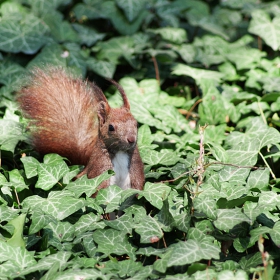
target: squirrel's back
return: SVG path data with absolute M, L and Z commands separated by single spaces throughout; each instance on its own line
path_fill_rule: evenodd
M 48 153 L 57 153 L 70 159 L 72 164 L 81 164 L 86 165 L 91 155 L 94 146 L 98 137 L 98 121 L 96 107 L 102 91 L 95 85 L 74 77 L 60 68 L 43 69 L 34 69 L 30 80 L 27 86 L 21 89 L 18 95 L 18 100 L 24 116 L 30 120 L 29 125 L 32 142 L 37 151 L 43 154 Z

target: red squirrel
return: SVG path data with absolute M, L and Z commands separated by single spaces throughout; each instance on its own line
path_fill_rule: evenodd
M 110 185 L 115 184 L 124 189 L 132 188 L 142 190 L 144 182 L 143 164 L 137 146 L 137 122 L 131 114 L 129 102 L 123 88 L 114 81 L 110 81 L 116 86 L 122 97 L 123 105 L 119 108 L 111 108 L 101 89 L 93 83 L 74 77 L 61 68 L 50 67 L 45 69 L 36 68 L 32 72 L 29 83 L 18 92 L 17 98 L 24 117 L 29 118 L 29 127 L 31 131 L 31 142 L 35 149 L 41 154 L 56 153 L 69 159 L 72 164 L 78 164 L 86 166 L 77 176 L 78 178 L 87 173 L 88 178 L 93 178 L 108 170 L 115 170 L 115 175 L 101 184 L 98 188 L 105 188 Z

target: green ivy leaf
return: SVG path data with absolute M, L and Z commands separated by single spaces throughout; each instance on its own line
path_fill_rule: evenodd
M 120 255 L 126 254 L 130 256 L 133 260 L 135 259 L 134 252 L 137 250 L 129 243 L 127 235 L 124 233 L 114 229 L 103 229 L 101 230 L 96 230 L 92 235 L 93 239 L 98 245 L 98 252 L 104 253 L 106 257 L 107 256 L 113 253 L 113 254 Z
M 35 210 L 39 208 L 46 214 L 51 215 L 59 220 L 62 220 L 80 209 L 85 206 L 86 202 L 80 199 L 73 198 L 71 193 L 67 191 L 61 192 L 50 192 L 47 198 L 42 198 L 36 195 L 31 196 L 26 198 L 23 202 L 23 206 L 26 210 L 26 208 L 30 208 Z
M 132 230 L 135 226 L 134 222 L 131 215 L 126 213 L 127 214 L 122 215 L 122 216 L 115 220 L 109 221 L 104 221 L 104 223 L 108 226 L 112 228 L 120 231 L 123 232 L 130 234 L 132 234 Z
M 150 203 L 159 209 L 161 209 L 163 206 L 163 202 L 167 197 L 171 189 L 166 185 L 161 183 L 155 184 L 154 184 L 147 182 L 144 187 L 144 190 L 140 193 L 138 194 L 144 196 Z
M 67 165 L 64 161 L 60 161 L 59 163 L 50 163 L 44 164 L 46 163 L 40 163 L 38 166 L 38 180 L 35 186 L 37 188 L 39 188 L 45 190 L 50 190 L 54 185 L 58 183 L 58 182 L 69 170 L 68 166 Z
M 25 242 L 23 238 L 23 231 L 25 222 L 26 214 L 22 214 L 12 220 L 10 220 L 8 224 L 10 224 L 14 226 L 14 231 L 13 236 L 9 239 L 7 240 L 7 244 L 8 244 L 14 247 L 20 247 L 25 248 Z
M 192 239 L 190 239 L 185 242 L 180 241 L 173 246 L 172 247 L 172 253 L 169 259 L 168 263 L 168 267 L 182 265 L 189 264 L 193 263 L 202 259 L 207 260 L 214 258 L 214 259 L 218 258 L 220 252 L 220 248 L 216 245 L 206 240 L 197 241 Z
M 49 65 L 66 67 L 67 63 L 66 64 L 67 60 L 66 59 L 69 55 L 69 53 L 64 50 L 61 45 L 59 45 L 55 43 L 46 46 L 41 50 L 39 54 L 37 54 L 35 58 L 29 62 L 28 67 L 30 69 L 37 66 L 38 67 L 42 67 L 42 65 Z
M 20 173 L 18 169 L 13 169 L 15 170 L 9 171 L 9 177 L 10 185 L 12 185 L 18 193 L 25 189 L 28 189 L 28 187 L 25 183 L 24 179 Z
M 49 31 L 46 25 L 44 25 L 40 19 L 30 14 L 22 19 L 21 18 L 21 22 L 14 20 L 12 21 L 8 19 L 1 20 L 0 25 L 0 35 L 1 39 L 0 46 L 0 50 L 16 53 L 21 52 L 28 54 L 33 54 L 37 52 L 40 48 L 46 44 L 47 40 L 46 33 Z
M 89 213 L 81 216 L 79 220 L 75 223 L 75 234 L 78 235 L 79 235 L 85 232 L 91 231 L 105 227 L 105 224 L 98 222 L 102 220 L 102 219 L 101 215 L 97 215 L 93 213 Z
M 176 164 L 179 160 L 179 158 L 176 154 L 175 152 L 167 151 L 158 152 L 153 150 L 152 150 L 148 152 L 144 152 L 144 150 L 142 155 L 141 153 L 142 159 L 143 161 L 148 164 L 153 165 L 159 165 L 157 164 L 168 166 Z
M 202 212 L 207 215 L 207 217 L 211 218 L 211 219 L 215 220 L 217 216 L 216 212 L 217 208 L 216 201 L 210 198 L 206 198 L 200 199 L 200 197 L 199 197 L 194 200 L 194 208 L 197 210 Z
M 89 58 L 87 61 L 87 65 L 89 69 L 90 69 L 99 75 L 106 78 L 112 78 L 114 74 L 116 69 L 116 65 L 110 62 L 99 60 L 97 60 L 93 58 Z
M 75 229 L 70 223 L 65 221 L 63 222 L 55 221 L 57 222 L 50 222 L 45 228 L 45 230 L 50 230 L 52 233 L 52 238 L 56 238 L 60 242 L 64 242 L 71 241 L 73 240 L 75 235 L 74 234 Z
M 265 11 L 261 10 L 256 10 L 252 12 L 252 19 L 249 26 L 249 32 L 250 32 L 259 36 L 264 39 L 264 40 L 268 46 L 269 45 L 272 49 L 276 51 L 279 48 L 280 44 L 280 17 L 275 17 L 271 22 L 269 15 Z
M 80 39 L 80 41 L 81 43 L 86 45 L 86 46 L 90 47 L 96 43 L 98 41 L 102 40 L 106 35 L 103 33 L 99 33 L 94 29 L 80 24 L 74 23 L 72 25 L 73 27 L 76 31 Z
M 147 17 L 148 13 L 145 9 L 142 9 L 135 20 L 133 22 L 129 22 L 126 18 L 117 7 L 114 1 L 107 1 L 102 3 L 102 12 L 105 16 L 111 20 L 114 26 L 118 31 L 119 32 L 124 35 L 131 35 L 135 33 L 139 30 L 140 26 L 146 17 Z
M 34 264 L 23 271 L 18 275 L 26 275 L 33 272 L 38 271 L 43 271 L 47 270 L 51 268 L 55 265 L 57 265 L 57 268 L 61 269 L 64 267 L 71 256 L 71 252 L 59 251 L 58 252 L 44 257 L 45 258 L 40 259 L 37 264 Z
M 155 243 L 159 241 L 163 236 L 163 232 L 160 225 L 155 219 L 150 216 L 147 216 L 142 219 L 139 224 L 136 225 L 135 230 L 140 236 L 141 238 L 141 243 Z
M 129 22 L 133 22 L 137 17 L 143 9 L 145 4 L 146 4 L 146 0 L 140 0 L 136 2 L 132 0 L 117 0 L 116 2 L 119 7 L 123 10 Z
M 187 41 L 187 35 L 186 30 L 181 28 L 164 27 L 162 28 L 148 30 L 156 34 L 160 34 L 164 40 L 169 41 L 172 43 L 179 44 L 181 44 Z
M 218 229 L 227 231 L 231 229 L 238 224 L 244 222 L 251 223 L 250 219 L 243 214 L 241 209 L 239 208 L 235 208 L 237 209 L 217 209 L 217 219 L 218 220 L 214 221 L 214 224 Z
M 13 153 L 15 148 L 15 147 L 20 140 L 27 140 L 27 136 L 23 134 L 21 125 L 17 122 L 12 120 L 1 119 L 3 120 L 0 120 L 0 140 L 1 150 L 9 151 Z
M 6 262 L 6 268 L 10 266 L 11 265 L 13 266 L 11 270 L 10 269 L 10 273 L 16 273 L 16 271 L 20 271 L 24 269 L 25 268 L 31 267 L 36 264 L 36 262 L 34 258 L 34 252 L 30 252 L 25 249 L 26 248 L 20 247 L 15 247 L 5 242 L 1 241 L 0 244 L 0 257 L 1 261 Z
M 26 176 L 28 179 L 33 177 L 36 176 L 37 176 L 38 172 L 37 170 L 39 165 L 40 164 L 38 160 L 33 157 L 30 156 L 26 156 L 21 158 L 21 162 L 23 163 L 25 171 Z
M 29 230 L 29 234 L 34 234 L 38 232 L 51 222 L 56 222 L 56 220 L 53 216 L 45 214 L 41 209 L 34 209 L 32 212 L 31 224 Z
M 66 189 L 74 193 L 75 193 L 76 197 L 80 197 L 84 192 L 87 196 L 87 197 L 91 197 L 97 190 L 99 185 L 104 181 L 109 179 L 113 174 L 113 173 L 107 171 L 100 175 L 92 179 L 88 179 L 86 175 L 83 176 L 74 181 L 70 182 L 67 186 Z
M 177 75 L 182 75 L 189 76 L 196 80 L 196 81 L 199 85 L 204 80 L 209 80 L 216 83 L 217 84 L 221 82 L 221 80 L 224 76 L 225 75 L 221 73 L 216 71 L 206 70 L 193 68 L 189 66 L 182 64 L 177 64 L 173 69 L 172 74 Z
M 122 189 L 119 187 L 115 185 L 112 185 L 107 188 L 99 190 L 96 199 L 96 203 L 99 205 L 105 206 L 106 208 L 106 212 L 109 213 L 119 208 L 121 197 Z

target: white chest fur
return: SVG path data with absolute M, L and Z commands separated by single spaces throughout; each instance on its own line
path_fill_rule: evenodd
M 131 185 L 129 171 L 129 158 L 127 153 L 120 151 L 119 153 L 118 151 L 112 161 L 115 174 L 115 175 L 111 177 L 110 181 L 110 185 L 114 185 L 113 184 L 117 185 L 123 189 L 123 190 L 131 188 Z

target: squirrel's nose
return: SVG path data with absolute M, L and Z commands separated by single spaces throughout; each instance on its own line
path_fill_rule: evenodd
M 133 144 L 136 142 L 136 137 L 134 136 L 131 136 L 127 137 L 127 139 L 128 143 Z

